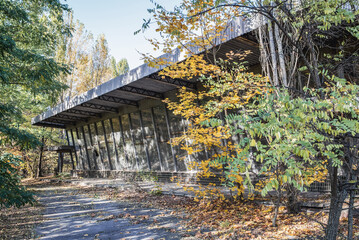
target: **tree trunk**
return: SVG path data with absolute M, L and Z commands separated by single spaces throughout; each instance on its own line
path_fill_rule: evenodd
M 45 140 L 43 135 L 41 142 L 42 144 L 40 148 L 40 152 L 39 161 L 37 169 L 37 173 L 36 177 L 43 177 L 42 167 L 43 163 L 42 165 L 43 161 L 43 153 Z
M 277 226 L 277 221 L 278 215 L 281 199 L 282 196 L 281 191 L 282 190 L 278 189 L 278 194 L 277 198 L 278 197 L 275 202 L 275 210 L 274 215 L 272 219 L 272 226 L 275 227 Z
M 353 238 L 353 220 L 354 206 L 355 190 L 353 189 L 351 189 L 350 194 L 349 204 L 348 215 L 348 240 L 352 240 Z
M 275 87 L 277 87 L 279 84 L 278 78 L 277 63 L 276 51 L 275 47 L 274 38 L 273 34 L 272 23 L 269 23 L 268 26 L 269 44 L 271 56 L 272 66 L 273 82 Z
M 283 86 L 288 87 L 289 87 L 287 79 L 287 75 L 286 71 L 284 55 L 283 48 L 282 40 L 280 35 L 278 26 L 275 23 L 274 25 L 274 32 L 278 50 L 278 55 L 280 67 L 281 79 Z
M 312 40 L 311 35 L 311 31 L 309 32 L 308 30 L 306 37 L 308 48 L 308 49 L 310 53 L 311 62 L 311 66 L 307 66 L 307 67 L 312 69 L 312 77 L 316 88 L 320 88 L 321 87 L 321 83 L 318 70 L 318 63 L 316 54 L 314 46 Z
M 301 209 L 301 205 L 299 201 L 298 200 L 298 195 L 299 191 L 291 184 L 288 184 L 286 187 L 287 199 L 287 203 L 286 208 L 289 213 L 295 214 L 299 213 Z
M 338 232 L 340 216 L 342 209 L 344 201 L 345 200 L 347 196 L 347 192 L 345 189 L 341 190 L 339 190 L 338 185 L 338 168 L 336 167 L 332 167 L 331 172 L 331 196 L 330 209 L 328 222 L 326 231 L 326 235 L 325 239 L 328 240 L 336 240 Z
M 259 14 L 258 13 L 258 17 L 260 24 L 260 25 L 258 29 L 258 35 L 259 47 L 261 55 L 261 65 L 263 70 L 264 75 L 268 76 L 269 79 L 272 85 L 274 85 L 273 81 L 271 77 L 269 64 L 268 61 L 267 51 L 266 51 L 264 43 L 264 32 L 265 28 L 261 25 L 264 25 L 263 16 Z

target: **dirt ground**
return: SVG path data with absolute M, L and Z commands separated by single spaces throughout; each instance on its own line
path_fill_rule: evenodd
M 33 206 L 25 206 L 19 209 L 12 208 L 0 211 L 0 239 L 321 239 L 323 232 L 320 222 L 325 223 L 327 219 L 327 209 L 306 208 L 298 215 L 287 214 L 283 206 L 278 219 L 278 227 L 271 227 L 271 218 L 273 214 L 273 207 L 253 201 L 235 202 L 229 200 L 221 201 L 217 200 L 197 202 L 191 197 L 164 195 L 159 192 L 149 193 L 144 191 L 126 190 L 108 187 L 104 188 L 86 187 L 80 187 L 67 184 L 31 180 L 24 183 L 37 194 L 38 203 Z M 328 199 L 320 196 L 314 199 L 307 199 L 305 201 L 326 203 Z M 343 239 L 345 235 L 346 221 L 345 216 L 341 222 L 341 231 Z M 359 237 L 359 218 L 354 221 L 356 236 Z

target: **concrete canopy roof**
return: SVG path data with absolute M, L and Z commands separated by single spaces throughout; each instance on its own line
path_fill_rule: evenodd
M 179 87 L 195 88 L 195 81 L 165 78 L 158 76 L 158 72 L 167 66 L 160 66 L 160 68 L 155 68 L 149 67 L 146 63 L 126 73 L 110 80 L 90 90 L 67 101 L 63 102 L 32 119 L 32 124 L 38 126 L 61 128 L 66 128 L 71 126 L 75 126 L 77 122 L 85 122 L 92 118 L 101 117 L 101 114 L 109 112 L 118 112 L 119 107 L 128 106 L 138 106 L 138 101 L 146 98 L 155 99 L 163 99 L 163 94 Z M 230 22 L 224 36 L 226 36 L 226 41 L 218 40 L 219 49 L 218 56 L 226 60 L 226 53 L 231 51 L 246 50 L 251 50 L 252 54 L 246 59 L 249 65 L 254 65 L 259 63 L 259 51 L 256 42 L 248 40 L 245 36 L 257 27 L 247 21 L 237 19 Z M 172 62 L 180 62 L 185 60 L 183 53 L 176 49 L 170 54 L 164 54 L 158 58 L 165 58 Z M 198 49 L 191 50 L 197 54 L 202 54 Z

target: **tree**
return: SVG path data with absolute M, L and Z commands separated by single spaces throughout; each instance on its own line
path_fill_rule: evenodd
M 355 79 L 355 64 L 358 58 L 358 27 L 356 18 L 358 10 L 357 2 L 353 0 L 344 0 L 316 1 L 312 0 L 300 1 L 275 1 L 263 0 L 259 1 L 225 0 L 192 0 L 183 2 L 172 11 L 168 11 L 156 3 L 154 8 L 148 10 L 152 15 L 151 19 L 145 21 L 142 28 L 146 30 L 153 21 L 157 24 L 156 31 L 160 31 L 162 35 L 162 41 L 157 39 L 149 39 L 155 48 L 170 53 L 174 47 L 187 51 L 187 54 L 193 54 L 192 49 L 198 49 L 204 52 L 207 61 L 216 64 L 216 52 L 220 47 L 215 48 L 219 39 L 227 39 L 224 30 L 229 27 L 228 23 L 237 17 L 246 18 L 248 23 L 262 26 L 257 29 L 258 42 L 260 46 L 263 71 L 274 86 L 282 86 L 301 90 L 305 86 L 314 86 L 318 88 L 326 81 L 325 76 L 321 73 L 324 68 L 332 75 Z M 159 61 L 145 55 L 145 59 L 153 64 Z
M 97 39 L 94 46 L 93 55 L 93 74 L 94 86 L 96 86 L 108 80 L 110 65 L 110 56 L 107 41 L 104 34 L 101 34 Z
M 328 161 L 318 165 L 326 167 L 332 183 L 331 206 L 326 234 L 326 239 L 336 239 L 342 199 L 348 192 L 343 186 L 353 186 L 354 183 L 349 184 L 351 180 L 342 186 L 338 180 L 338 167 L 350 169 L 353 158 L 352 150 L 354 139 L 347 138 L 349 133 L 358 134 L 354 123 L 357 119 L 356 114 L 345 112 L 348 105 L 357 106 L 354 93 L 346 95 L 334 86 L 338 84 L 349 88 L 350 92 L 354 92 L 352 85 L 337 79 L 344 78 L 350 82 L 357 82 L 358 42 L 359 25 L 357 23 L 358 7 L 356 1 L 275 1 L 193 0 L 183 2 L 172 11 L 167 11 L 161 6 L 155 3 L 155 8 L 149 10 L 158 26 L 156 30 L 162 32 L 163 40 L 150 39 L 155 47 L 169 53 L 175 47 L 187 50 L 187 54 L 193 54 L 193 46 L 200 44 L 199 50 L 205 51 L 201 57 L 195 57 L 200 64 L 194 64 L 189 61 L 171 66 L 161 73 L 170 76 L 186 76 L 185 66 L 193 66 L 189 72 L 199 75 L 208 73 L 203 72 L 203 59 L 218 67 L 214 41 L 221 37 L 229 21 L 239 16 L 249 19 L 252 23 L 257 21 L 260 27 L 256 31 L 261 52 L 262 70 L 276 89 L 277 97 L 272 97 L 279 103 L 286 99 L 287 104 L 292 104 L 291 97 L 298 101 L 304 99 L 303 105 L 309 107 L 313 104 L 319 112 L 330 114 L 324 103 L 328 101 L 334 103 L 330 107 L 344 106 L 338 112 L 348 118 L 333 115 L 328 119 L 309 112 L 306 117 L 310 119 L 324 119 L 319 125 L 299 129 L 293 128 L 280 117 L 280 108 L 273 107 L 268 110 L 259 120 L 266 118 L 272 122 L 272 127 L 277 129 L 277 125 L 285 126 L 289 132 L 284 139 L 289 139 L 302 132 L 310 131 L 313 135 L 307 136 L 320 136 L 320 144 L 316 145 L 317 138 L 305 140 L 318 150 L 313 152 L 312 148 L 297 152 L 293 151 L 299 147 L 295 145 L 284 146 L 279 140 L 277 152 L 268 148 L 273 140 L 280 139 L 271 132 L 261 132 L 249 134 L 249 147 L 254 147 L 264 135 L 268 137 L 260 150 L 271 161 L 267 162 L 276 171 L 264 171 L 273 176 L 280 176 L 265 183 L 264 190 L 273 189 L 280 190 L 288 167 L 287 162 L 300 157 L 297 168 L 301 166 L 308 171 L 308 162 L 315 153 Z M 161 59 L 155 61 L 150 55 L 144 58 L 153 65 L 172 64 Z M 295 153 L 285 158 L 277 159 L 274 153 L 282 153 L 283 149 L 287 149 L 286 153 Z M 301 190 L 304 185 L 295 181 L 289 184 Z M 148 28 L 151 21 L 146 19 L 142 29 Z M 309 87 L 315 87 L 309 94 L 303 91 Z M 306 93 L 319 101 L 313 101 L 306 97 Z M 232 169 L 238 169 L 238 162 L 234 161 Z M 290 111 L 293 117 L 301 119 L 301 116 Z M 258 121 L 258 127 L 263 126 L 270 124 Z M 358 174 L 351 169 L 346 176 Z M 290 89 L 290 97 L 286 97 L 285 89 Z M 337 103 L 333 96 L 346 101 Z M 226 164 L 230 164 L 227 158 L 223 158 Z M 218 125 L 219 115 L 214 122 Z M 340 128 L 350 122 L 350 126 Z M 322 148 L 329 145 L 331 149 Z M 243 131 L 235 127 L 235 131 Z M 223 81 L 218 81 L 224 87 Z M 302 179 L 297 176 L 293 179 Z
M 80 86 L 82 82 L 86 83 L 92 81 L 92 58 L 93 38 L 92 33 L 85 29 L 84 24 L 77 20 L 74 22 L 72 13 L 70 12 L 66 18 L 66 23 L 71 27 L 72 31 L 71 36 L 64 35 L 60 35 L 61 41 L 57 48 L 56 55 L 56 59 L 60 62 L 69 66 L 71 66 L 71 73 L 69 74 L 63 73 L 57 79 L 69 87 L 63 91 L 60 101 L 64 101 L 66 99 L 70 99 L 74 96 L 78 94 L 79 84 Z
M 129 70 L 129 66 L 126 58 L 124 58 L 120 59 L 116 64 L 116 60 L 113 56 L 111 59 L 111 64 L 112 76 L 115 77 L 116 77 L 123 74 L 127 73 Z
M 94 44 L 90 44 L 90 51 L 86 54 L 82 54 L 78 56 L 80 57 L 76 71 L 80 74 L 76 84 L 76 90 L 79 94 L 87 91 L 107 81 L 112 78 L 111 65 L 111 57 L 108 46 L 107 41 L 104 34 L 100 34 Z M 82 46 L 77 46 L 80 48 Z
M 33 148 L 40 144 L 39 140 L 25 128 L 18 124 L 24 118 L 20 106 L 24 102 L 16 102 L 12 99 L 20 99 L 28 101 L 35 95 L 42 94 L 51 100 L 55 100 L 65 85 L 55 79 L 61 72 L 68 72 L 66 66 L 54 61 L 54 55 L 60 34 L 69 34 L 69 30 L 63 21 L 63 12 L 68 10 L 67 6 L 62 4 L 58 1 L 13 1 L 5 0 L 0 2 L 0 66 L 0 82 L 2 86 L 0 93 L 0 157 L 1 161 L 0 170 L 2 179 L 0 201 L 2 206 L 18 206 L 34 201 L 32 196 L 19 186 L 18 167 L 20 161 L 16 149 L 20 150 Z

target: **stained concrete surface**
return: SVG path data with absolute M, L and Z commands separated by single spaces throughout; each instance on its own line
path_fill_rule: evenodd
M 170 214 L 171 210 L 164 210 L 152 208 L 144 208 L 136 204 L 128 202 L 119 202 L 98 198 L 100 197 L 90 197 L 83 194 L 79 194 L 75 187 L 48 187 L 37 191 L 39 200 L 45 207 L 44 218 L 44 222 L 36 227 L 36 234 L 39 239 L 63 240 L 68 239 L 74 240 L 77 239 L 196 239 L 188 236 L 189 232 L 181 225 L 181 219 L 176 216 Z

